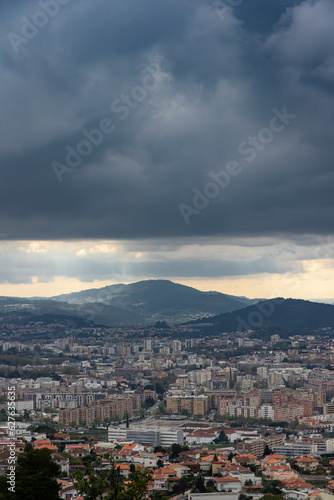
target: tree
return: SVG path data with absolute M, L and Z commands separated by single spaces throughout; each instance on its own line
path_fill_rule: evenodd
M 161 401 L 158 405 L 158 409 L 160 414 L 166 414 L 166 406 L 164 401 Z
M 172 459 L 177 458 L 182 450 L 182 448 L 179 444 L 175 443 L 173 443 L 171 447 L 171 453 L 170 458 Z
M 284 497 L 280 494 L 264 494 L 261 500 L 284 500 Z
M 155 385 L 155 390 L 157 394 L 162 394 L 164 393 L 164 389 L 162 385 L 158 382 Z
M 271 455 L 272 452 L 271 451 L 267 444 L 266 445 L 264 451 L 264 456 Z
M 33 447 L 31 443 L 29 442 L 27 442 L 25 446 L 24 451 L 25 452 L 27 453 L 33 449 Z
M 109 470 L 102 470 L 97 477 L 91 469 L 86 469 L 85 475 L 80 471 L 75 474 L 75 477 L 77 481 L 77 489 L 80 494 L 84 496 L 85 500 L 116 500 L 141 500 L 147 497 L 148 491 L 148 484 L 152 477 L 146 472 L 135 472 L 132 476 L 131 481 L 125 485 L 123 479 L 120 474 L 120 469 L 113 464 Z M 108 489 L 109 489 L 108 495 L 106 497 L 102 497 L 103 493 Z
M 204 482 L 204 478 L 201 476 L 199 476 L 195 484 L 195 489 L 197 489 L 200 493 L 204 493 L 206 492 L 206 488 Z
M 208 492 L 212 492 L 216 491 L 216 487 L 215 483 L 213 479 L 209 479 L 207 482 L 206 487 Z
M 279 490 L 279 486 L 280 482 L 277 480 L 275 480 L 270 482 L 266 481 L 263 481 L 263 487 L 264 485 L 263 493 L 265 494 L 269 493 L 268 494 L 275 496 L 280 494 L 281 492 L 280 488 Z
M 58 500 L 60 487 L 57 482 L 56 478 L 60 475 L 61 469 L 52 459 L 50 450 L 46 449 L 37 450 L 33 449 L 27 453 L 18 456 L 18 466 L 16 470 L 15 493 L 8 492 L 7 476 L 2 476 L 0 482 L 0 498 L 6 500 L 37 500 L 35 498 L 53 500 Z
M 224 431 L 223 429 L 220 433 L 218 439 L 217 437 L 217 442 L 220 443 L 227 443 L 229 441 L 227 436 L 225 432 Z

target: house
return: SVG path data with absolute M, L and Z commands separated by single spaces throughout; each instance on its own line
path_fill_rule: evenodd
M 226 467 L 227 463 L 228 462 L 218 461 L 212 461 L 212 476 L 222 475 L 222 468 Z
M 251 497 L 252 499 L 253 500 L 258 500 L 263 497 L 263 489 L 264 487 L 260 484 L 256 485 L 251 485 L 245 486 L 243 487 L 243 491 L 246 495 Z
M 334 495 L 327 493 L 326 493 L 322 490 L 318 490 L 310 492 L 306 498 L 312 500 L 334 500 Z
M 86 466 L 82 464 L 77 464 L 79 465 L 70 465 L 70 475 L 76 473 L 74 472 L 80 471 L 84 473 L 85 473 L 86 469 Z
M 36 449 L 42 449 L 46 448 L 52 451 L 54 451 L 58 452 L 58 447 L 53 445 L 52 444 L 50 440 L 46 439 L 41 439 L 33 442 L 33 447 Z
M 116 468 L 120 470 L 120 475 L 128 479 L 130 474 L 130 467 L 128 465 L 124 464 L 116 464 Z
M 182 460 L 193 460 L 195 461 L 200 459 L 201 454 L 201 450 L 191 450 L 187 451 L 184 451 L 179 454 L 179 459 Z
M 283 480 L 282 483 L 284 486 L 282 489 L 282 493 L 283 497 L 287 500 L 305 500 L 309 493 L 313 491 L 314 487 L 313 485 L 307 482 L 301 478 L 295 478 L 293 479 Z
M 217 430 L 213 429 L 208 429 L 204 430 L 195 430 L 188 434 L 185 438 L 185 440 L 186 444 L 190 445 L 203 444 L 209 444 L 213 442 L 219 436 L 219 432 Z
M 261 478 L 256 476 L 253 472 L 248 469 L 245 470 L 234 471 L 230 471 L 229 476 L 230 474 L 230 476 L 240 480 L 240 481 L 243 486 L 251 481 L 252 485 L 261 485 Z
M 179 464 L 189 468 L 190 472 L 191 473 L 195 474 L 199 472 L 200 472 L 200 466 L 198 462 L 192 461 L 186 461 Z
M 200 470 L 205 473 L 209 473 L 211 470 L 213 460 L 213 456 L 208 456 L 201 458 L 199 465 L 200 465 Z
M 230 476 L 225 476 L 218 478 L 214 478 L 215 485 L 218 491 L 229 491 L 229 490 L 235 493 L 240 493 L 242 488 L 242 485 L 240 480 L 232 477 Z
M 292 470 L 288 465 L 285 465 L 281 466 L 268 466 L 267 468 L 263 473 L 264 476 L 271 480 L 277 480 L 282 481 L 284 480 L 298 477 L 298 473 L 294 470 Z
M 54 435 L 54 439 L 66 440 L 70 440 L 70 435 L 68 434 L 62 433 L 58 432 L 60 433 L 55 433 Z
M 8 460 L 10 456 L 10 450 L 0 451 L 0 475 L 4 475 L 7 473 L 8 465 Z M 16 461 L 15 463 L 14 463 L 10 465 L 16 466 L 18 465 Z
M 84 458 L 90 454 L 90 450 L 86 448 L 84 448 L 79 447 L 74 449 L 69 450 L 70 455 L 74 458 Z
M 78 497 L 79 493 L 73 483 L 69 486 L 66 486 L 60 490 L 59 495 L 61 499 L 68 500 L 72 500 Z
M 285 455 L 275 454 L 270 454 L 272 455 L 268 455 L 261 460 L 261 464 L 265 464 L 269 462 L 274 465 L 285 465 L 287 461 L 287 457 L 283 456 Z
M 142 451 L 146 448 L 142 445 L 137 443 L 126 443 L 123 447 L 121 451 L 126 451 L 137 452 Z
M 232 462 L 236 464 L 257 465 L 259 462 L 257 457 L 252 454 L 241 454 L 234 457 L 233 456 Z
M 222 475 L 231 475 L 232 473 L 239 472 L 247 472 L 251 470 L 249 468 L 239 465 L 232 464 L 224 467 L 221 471 Z
M 103 457 L 110 454 L 110 449 L 101 446 L 97 446 L 97 445 L 92 448 L 92 451 L 94 451 L 98 457 Z
M 15 443 L 15 452 L 18 453 L 24 453 L 25 443 L 20 440 L 17 440 Z
M 156 454 L 152 453 L 144 452 L 138 452 L 140 453 L 132 454 L 131 459 L 132 463 L 137 464 L 141 464 L 146 468 L 150 467 L 153 468 L 157 467 L 158 458 Z
M 169 460 L 169 454 L 167 453 L 157 452 L 156 454 L 158 459 L 163 460 L 161 461 L 165 461 Z
M 153 481 L 150 484 L 150 490 L 153 491 L 157 491 L 166 490 L 167 488 L 167 480 L 165 476 L 165 475 L 155 472 L 154 472 L 152 476 Z
M 77 458 L 83 458 L 89 455 L 90 454 L 90 450 L 91 448 L 89 444 L 81 444 L 79 445 L 66 445 L 65 447 L 65 451 L 69 453 L 72 457 Z
M 61 470 L 61 472 L 67 474 L 65 475 L 69 476 L 69 457 L 58 452 L 56 452 L 51 454 L 51 458 L 60 466 Z
M 164 467 L 159 469 L 156 472 L 160 474 L 164 475 L 165 478 L 176 478 L 177 474 L 175 470 L 171 468 Z
M 303 469 L 304 471 L 308 471 L 312 472 L 316 470 L 319 465 L 319 461 L 312 456 L 311 455 L 307 455 L 302 457 L 296 458 L 296 463 L 300 469 Z
M 173 468 L 176 472 L 178 477 L 182 477 L 185 476 L 190 475 L 191 472 L 189 468 L 188 467 L 181 464 L 173 464 Z

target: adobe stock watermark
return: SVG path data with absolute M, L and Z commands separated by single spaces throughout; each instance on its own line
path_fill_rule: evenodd
M 192 201 L 192 205 L 181 203 L 177 206 L 185 223 L 189 224 L 192 215 L 198 215 L 209 205 L 210 201 L 218 196 L 230 183 L 232 178 L 240 174 L 243 170 L 239 161 L 234 160 L 227 163 L 225 169 L 218 172 L 210 171 L 209 176 L 212 181 L 208 182 L 201 191 L 195 187 L 192 190 L 194 194 Z M 249 163 L 253 162 L 257 158 L 258 154 L 264 151 L 273 141 L 276 135 L 282 133 L 285 129 L 296 117 L 296 115 L 288 113 L 286 105 L 283 110 L 273 109 L 273 115 L 269 122 L 269 126 L 261 129 L 255 136 L 249 136 L 247 140 L 241 142 L 238 146 L 237 150 L 240 156 L 246 156 L 245 160 Z
M 17 456 L 16 458 L 15 441 L 15 431 L 16 397 L 16 390 L 15 385 L 7 388 L 8 394 L 7 392 L 8 403 L 7 401 L 8 424 L 8 433 L 11 440 L 10 440 L 8 444 L 9 452 L 7 474 L 8 491 L 15 493 L 16 480 L 16 467 L 15 467 Z
M 113 118 L 105 117 L 100 119 L 97 127 L 89 130 L 85 128 L 81 131 L 83 137 L 73 148 L 70 144 L 65 147 L 65 163 L 61 163 L 57 161 L 52 161 L 51 166 L 59 182 L 63 182 L 63 178 L 65 173 L 69 174 L 82 164 L 83 160 L 91 155 L 95 149 L 102 144 L 105 137 L 113 133 L 116 129 L 116 125 Z M 130 93 L 122 93 L 120 97 L 112 101 L 110 108 L 120 121 L 124 121 L 130 116 L 131 112 L 139 107 L 148 97 L 150 92 L 156 89 L 162 81 L 162 76 L 153 66 L 147 66 L 144 70 L 142 74 L 141 84 L 133 87 Z
M 76 316 L 82 317 L 85 320 L 94 323 L 103 323 L 104 319 L 103 315 L 108 313 L 108 306 L 113 305 L 113 296 L 111 293 L 111 291 L 106 294 L 105 290 L 101 288 L 97 293 L 95 300 L 92 302 L 84 304 L 84 308 L 80 304 L 76 306 L 75 312 Z M 113 272 L 112 279 L 112 285 L 119 285 L 127 283 L 131 283 L 135 281 L 133 274 L 128 274 L 122 271 L 117 272 Z M 115 297 L 117 297 L 118 293 L 115 293 Z
M 334 236 L 330 235 L 325 236 L 321 236 L 317 237 L 317 241 L 319 244 L 316 248 L 314 252 L 315 257 L 318 259 L 329 259 L 334 257 Z
M 211 3 L 217 15 L 221 21 L 223 21 L 227 12 L 231 12 L 234 8 L 240 5 L 244 1 L 242 0 L 227 0 L 223 2 L 222 0 L 215 0 Z
M 47 26 L 51 20 L 55 18 L 59 12 L 61 7 L 67 5 L 71 0 L 41 0 L 37 3 L 40 9 L 35 12 L 29 20 L 26 16 L 21 18 L 22 26 L 21 24 L 20 34 L 12 32 L 8 33 L 7 37 L 15 53 L 18 53 L 22 45 L 25 46 L 27 43 L 38 35 L 39 31 Z
M 265 318 L 269 318 L 273 314 L 275 310 L 275 306 L 283 303 L 285 299 L 281 298 L 276 298 L 274 299 L 260 302 L 255 305 L 256 310 L 249 313 L 246 320 L 239 316 L 237 318 L 238 324 L 237 329 L 237 333 L 245 330 L 251 330 L 259 328 L 263 326 Z

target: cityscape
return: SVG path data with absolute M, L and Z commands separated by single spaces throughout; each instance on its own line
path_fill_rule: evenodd
M 3 476 L 7 472 L 10 455 L 8 440 L 14 441 L 17 457 L 35 450 L 47 450 L 61 472 L 58 481 L 60 498 L 76 499 L 84 490 L 80 473 L 89 468 L 97 475 L 113 467 L 119 472 L 120 482 L 126 486 L 135 473 L 148 474 L 144 498 L 226 498 L 230 500 L 258 499 L 281 495 L 285 500 L 308 499 L 315 494 L 326 500 L 331 499 L 334 482 L 334 327 L 316 328 L 313 333 L 280 329 L 275 334 L 272 327 L 250 330 L 204 334 L 202 323 L 190 322 L 170 326 L 162 321 L 140 327 L 74 326 L 72 317 L 62 321 L 55 318 L 29 323 L 29 328 L 13 323 L 13 307 L 6 319 L 7 334 L 0 342 L 1 438 L 0 469 Z M 15 427 L 10 426 L 11 394 L 15 394 Z M 34 334 L 34 340 L 29 339 L 28 331 Z M 101 498 L 109 494 L 106 487 Z

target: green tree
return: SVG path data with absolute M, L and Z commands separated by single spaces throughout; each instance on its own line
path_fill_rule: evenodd
M 27 442 L 25 446 L 24 451 L 25 452 L 27 453 L 33 449 L 33 447 L 31 443 L 29 442 Z
M 206 487 L 208 492 L 214 492 L 216 491 L 216 487 L 215 483 L 213 479 L 209 479 L 207 482 Z
M 264 456 L 271 455 L 272 452 L 271 451 L 267 444 L 266 445 L 264 451 Z
M 160 414 L 166 414 L 166 406 L 164 401 L 161 401 L 158 405 L 158 410 Z
M 204 493 L 206 492 L 206 488 L 204 482 L 204 478 L 201 476 L 199 476 L 195 484 L 195 489 L 199 491 L 200 493 Z
M 35 498 L 53 500 L 58 500 L 60 487 L 57 482 L 57 478 L 60 474 L 60 467 L 52 460 L 50 450 L 46 449 L 37 450 L 33 449 L 27 453 L 18 456 L 18 466 L 16 470 L 15 493 L 8 492 L 7 476 L 1 476 L 0 483 L 0 498 L 3 500 L 37 500 Z
M 182 448 L 179 444 L 175 443 L 173 443 L 171 447 L 171 453 L 170 458 L 172 459 L 177 458 L 182 450 Z
M 229 441 L 227 436 L 225 432 L 223 431 L 225 430 L 222 430 L 219 435 L 216 441 L 218 442 L 216 443 L 227 443 Z
M 116 467 L 113 463 L 111 469 L 101 471 L 99 475 L 95 475 L 91 469 L 86 469 L 85 474 L 80 471 L 75 474 L 75 477 L 77 481 L 77 489 L 81 495 L 85 496 L 85 500 L 110 500 L 141 500 L 147 497 L 148 491 L 148 484 L 152 477 L 146 472 L 136 472 L 132 475 L 131 482 L 125 485 L 123 479 L 120 474 L 120 469 Z M 102 496 L 106 489 L 109 489 L 108 495 L 102 498 Z

